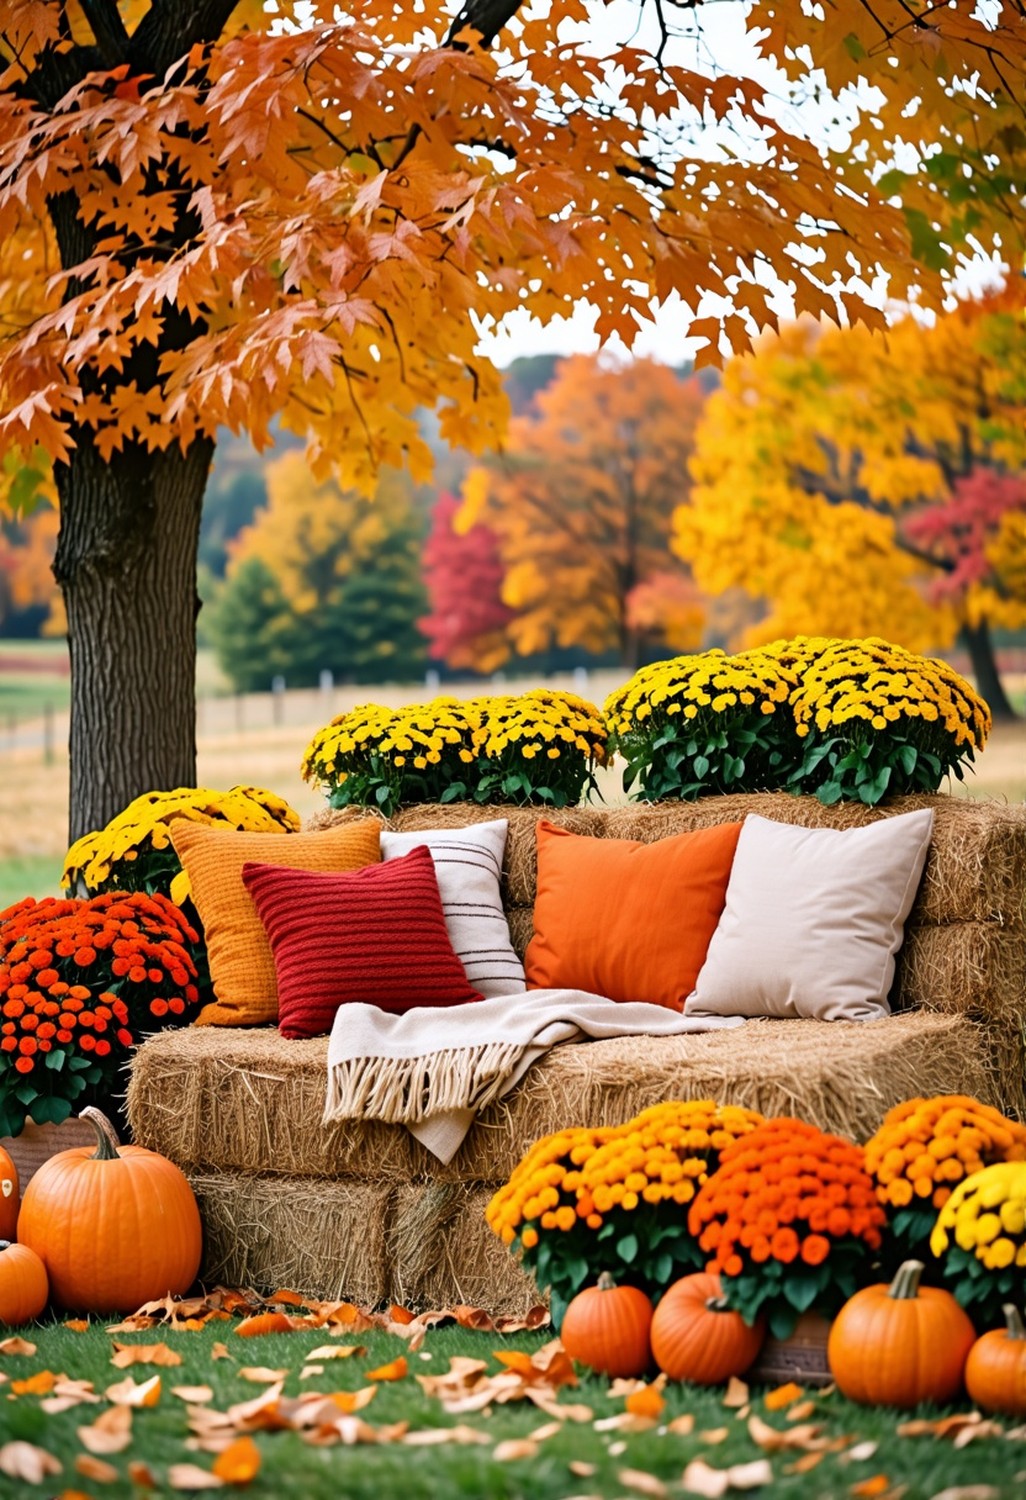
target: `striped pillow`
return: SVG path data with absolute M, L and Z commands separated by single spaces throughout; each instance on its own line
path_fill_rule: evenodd
M 500 884 L 508 824 L 505 818 L 459 828 L 381 833 L 381 857 L 386 863 L 404 855 L 417 846 L 427 846 L 433 859 L 449 938 L 469 981 L 487 999 L 523 993 L 526 987 L 523 965 L 512 947 L 501 895 Z
M 420 1006 L 445 1006 L 481 1000 L 482 996 L 471 987 L 448 938 L 433 863 L 428 851 L 418 847 L 404 858 L 345 874 L 313 873 L 270 865 L 246 863 L 241 874 L 266 930 L 274 957 L 278 991 L 279 1030 L 290 1040 L 329 1032 L 338 1008 L 345 1003 L 365 1002 L 397 1014 Z

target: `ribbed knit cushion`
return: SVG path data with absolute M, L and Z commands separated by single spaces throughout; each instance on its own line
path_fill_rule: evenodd
M 277 977 L 280 1032 L 287 1038 L 311 1037 L 329 1031 L 340 1004 L 362 1001 L 396 1013 L 423 1006 L 449 1006 L 483 999 L 470 985 L 447 933 L 433 860 L 427 847 L 417 846 L 406 856 L 346 875 L 315 874 L 268 865 L 245 864 L 242 875 L 271 942 Z
M 266 933 L 242 878 L 243 865 L 248 862 L 267 862 L 309 871 L 350 872 L 380 860 L 379 821 L 367 818 L 328 830 L 302 834 L 263 834 L 205 826 L 178 819 L 170 825 L 173 845 L 190 879 L 192 898 L 202 923 L 216 1001 L 202 1009 L 196 1023 L 233 1026 L 265 1024 L 277 1021 L 277 993 L 274 960 Z

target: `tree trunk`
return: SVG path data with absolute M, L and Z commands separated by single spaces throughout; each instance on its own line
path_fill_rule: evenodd
M 960 641 L 968 651 L 977 689 L 988 704 L 995 722 L 1013 722 L 1017 717 L 999 676 L 989 626 L 984 621 L 975 626 L 963 625 L 960 631 Z
M 54 572 L 65 599 L 71 662 L 70 841 L 105 824 L 140 793 L 195 784 L 195 681 L 196 561 L 202 500 L 213 452 L 213 441 L 197 440 L 184 455 L 176 443 L 157 453 L 131 443 L 105 462 L 84 433 L 66 465 L 55 466 L 61 518 Z

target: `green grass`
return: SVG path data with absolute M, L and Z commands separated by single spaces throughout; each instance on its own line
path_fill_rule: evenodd
M 567 1423 L 530 1458 L 503 1463 L 492 1457 L 495 1443 L 526 1436 L 551 1420 L 527 1402 L 496 1406 L 491 1414 L 449 1415 L 415 1383 L 415 1373 L 443 1373 L 453 1354 L 487 1359 L 496 1347 L 535 1349 L 547 1334 L 501 1337 L 447 1328 L 430 1331 L 421 1354 L 411 1354 L 408 1378 L 380 1387 L 361 1417 L 376 1426 L 403 1420 L 415 1428 L 468 1425 L 488 1435 L 488 1445 L 313 1447 L 291 1432 L 256 1432 L 263 1468 L 247 1493 L 255 1497 L 293 1496 L 297 1500 L 373 1500 L 400 1495 L 406 1500 L 447 1500 L 451 1497 L 496 1497 L 500 1500 L 561 1500 L 576 1495 L 627 1496 L 638 1492 L 618 1476 L 625 1467 L 655 1475 L 679 1495 L 683 1467 L 698 1456 L 717 1469 L 763 1456 L 736 1412 L 723 1408 L 721 1392 L 671 1386 L 662 1422 L 687 1411 L 695 1416 L 695 1431 L 687 1437 L 656 1429 L 636 1434 L 596 1432 L 591 1424 Z M 82 1405 L 53 1416 L 41 1410 L 39 1396 L 25 1395 L 0 1401 L 0 1443 L 20 1438 L 46 1448 L 65 1466 L 44 1491 L 14 1488 L 0 1476 L 0 1494 L 58 1493 L 64 1487 L 114 1499 L 140 1496 L 124 1475 L 130 1460 L 145 1460 L 163 1483 L 168 1464 L 188 1461 L 210 1468 L 212 1455 L 186 1450 L 186 1407 L 170 1390 L 177 1384 L 210 1384 L 215 1409 L 257 1396 L 261 1388 L 238 1378 L 239 1366 L 258 1365 L 290 1369 L 285 1394 L 362 1388 L 368 1370 L 404 1351 L 402 1340 L 382 1332 L 363 1333 L 345 1341 L 367 1345 L 367 1355 L 325 1365 L 324 1374 L 299 1383 L 303 1353 L 328 1340 L 323 1331 L 307 1330 L 243 1341 L 222 1321 L 197 1332 L 153 1332 L 118 1336 L 128 1342 L 165 1341 L 182 1355 L 182 1366 L 160 1370 L 164 1392 L 156 1409 L 135 1411 L 131 1447 L 111 1459 L 123 1479 L 100 1488 L 76 1476 L 77 1427 L 91 1423 L 102 1407 Z M 834 1394 L 817 1398 L 815 1418 L 828 1436 L 880 1445 L 870 1459 L 845 1463 L 843 1453 L 829 1454 L 808 1475 L 786 1473 L 798 1452 L 771 1455 L 775 1482 L 757 1493 L 779 1500 L 847 1496 L 854 1484 L 884 1474 L 893 1486 L 905 1485 L 905 1500 L 926 1500 L 950 1486 L 987 1482 L 990 1496 L 1019 1497 L 1026 1491 L 1026 1442 L 990 1438 L 957 1450 L 937 1438 L 901 1439 L 895 1433 L 905 1414 L 856 1407 Z M 142 1364 L 123 1372 L 110 1365 L 111 1338 L 99 1324 L 78 1334 L 54 1324 L 21 1330 L 38 1345 L 36 1355 L 0 1357 L 3 1375 L 16 1380 L 45 1369 L 92 1381 L 99 1393 L 128 1373 L 139 1383 L 158 1371 Z M 622 1400 L 609 1400 L 606 1382 L 588 1378 L 578 1389 L 560 1392 L 563 1401 L 586 1402 L 600 1419 L 624 1409 Z M 788 1427 L 786 1413 L 767 1411 L 757 1393 L 752 1410 L 780 1430 Z M 597 1464 L 595 1476 L 576 1477 L 568 1467 L 573 1459 Z M 233 1360 L 211 1359 L 215 1339 L 230 1345 Z M 714 1444 L 701 1434 L 727 1427 L 727 1439 Z
M 60 879 L 62 860 L 58 857 L 43 855 L 32 855 L 15 857 L 0 861 L 0 910 L 29 895 L 37 897 L 60 894 Z

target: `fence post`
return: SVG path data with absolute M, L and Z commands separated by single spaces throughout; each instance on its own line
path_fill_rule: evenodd
M 47 767 L 54 763 L 54 712 L 52 703 L 46 701 L 43 706 L 43 729 L 44 763 Z

